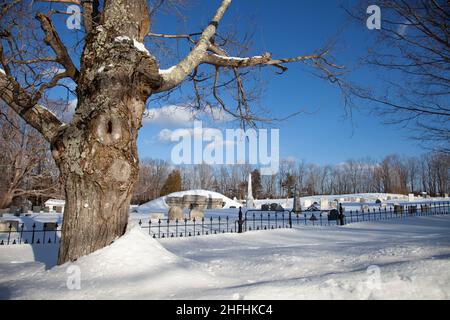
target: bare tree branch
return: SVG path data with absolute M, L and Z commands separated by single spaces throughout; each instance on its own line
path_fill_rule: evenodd
M 165 72 L 161 75 L 163 79 L 163 85 L 156 92 L 161 92 L 169 90 L 180 84 L 188 75 L 192 73 L 195 68 L 201 63 L 209 47 L 211 38 L 215 35 L 217 29 L 220 21 L 230 5 L 232 1 L 230 0 L 223 0 L 221 5 L 218 9 L 213 19 L 205 29 L 196 45 L 186 58 L 182 60 L 179 64 L 171 68 L 169 72 Z
M 15 79 L 0 72 L 0 98 L 18 114 L 29 124 L 40 132 L 48 141 L 52 141 L 62 124 L 62 123 L 54 114 L 44 107 L 34 103 L 34 99 L 22 88 Z
M 63 75 L 69 77 L 76 82 L 78 81 L 79 73 L 78 69 L 74 65 L 70 56 L 65 46 L 61 40 L 52 23 L 50 17 L 42 13 L 38 13 L 36 17 L 41 23 L 41 27 L 45 35 L 44 42 L 52 48 L 56 55 L 56 61 L 66 68 L 66 70 Z M 58 78 L 62 78 L 61 76 Z

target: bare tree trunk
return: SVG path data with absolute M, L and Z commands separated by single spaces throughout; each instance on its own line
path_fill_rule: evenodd
M 64 179 L 66 199 L 62 237 L 58 264 L 73 260 L 108 245 L 123 234 L 127 226 L 129 205 L 134 185 L 137 180 L 139 163 L 136 142 L 146 101 L 155 86 L 159 86 L 159 71 L 155 58 L 137 46 L 135 41 L 142 41 L 148 30 L 148 15 L 145 0 L 128 2 L 116 1 L 108 2 L 105 8 L 103 26 L 92 31 L 87 38 L 83 54 L 77 91 L 78 95 L 78 105 L 72 123 L 63 127 L 52 143 L 52 153 Z M 122 16 L 123 12 L 129 12 L 129 18 Z

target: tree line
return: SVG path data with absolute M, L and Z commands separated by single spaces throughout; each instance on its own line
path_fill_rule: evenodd
M 167 194 L 181 190 L 204 189 L 219 192 L 231 198 L 246 199 L 248 175 L 252 173 L 253 196 L 260 199 L 292 197 L 296 189 L 301 195 L 338 194 L 380 192 L 405 194 L 427 192 L 430 196 L 442 195 L 450 191 L 450 155 L 442 152 L 431 152 L 418 156 L 408 157 L 396 155 L 389 155 L 379 160 L 369 158 L 353 159 L 334 165 L 319 165 L 303 161 L 281 160 L 278 174 L 263 177 L 257 168 L 250 165 L 213 166 L 205 164 L 197 165 L 174 166 L 168 161 L 157 159 L 143 159 L 140 164 L 138 180 L 134 187 L 132 203 L 141 204 Z M 28 200 L 34 205 L 42 205 L 48 198 L 65 198 L 58 170 L 48 149 L 48 143 L 32 128 L 28 126 L 16 115 L 0 104 L 0 115 L 9 115 L 0 117 L 0 143 L 2 151 L 0 155 L 0 208 L 6 208 L 12 205 L 21 205 Z
M 450 190 L 450 157 L 447 153 L 432 152 L 417 156 L 407 157 L 394 154 L 385 157 L 378 161 L 370 158 L 353 159 L 334 165 L 319 165 L 302 161 L 282 160 L 277 175 L 262 176 L 257 168 L 250 165 L 212 166 L 207 164 L 183 166 L 174 166 L 165 160 L 149 159 L 143 160 L 140 166 L 139 178 L 134 191 L 133 203 L 140 204 L 176 191 L 198 189 L 205 189 L 221 193 L 231 198 L 246 199 L 248 176 L 252 175 L 253 196 L 260 199 L 292 197 L 295 191 L 304 196 L 309 195 L 344 194 L 357 193 L 387 193 L 406 194 L 410 193 L 419 194 L 425 191 L 428 195 L 435 196 L 443 195 Z

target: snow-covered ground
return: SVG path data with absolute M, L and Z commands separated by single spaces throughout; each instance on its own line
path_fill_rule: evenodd
M 0 299 L 68 299 L 72 298 L 117 299 L 311 299 L 450 299 L 450 216 L 428 216 L 386 221 L 356 223 L 342 227 L 313 228 L 309 227 L 267 231 L 255 231 L 242 234 L 223 234 L 200 237 L 154 240 L 138 227 L 130 228 L 127 234 L 108 247 L 80 259 L 76 263 L 45 269 L 44 261 L 48 268 L 55 264 L 57 246 L 43 246 L 17 245 L 0 247 Z M 81 290 L 68 290 L 67 282 L 77 275 L 79 270 Z

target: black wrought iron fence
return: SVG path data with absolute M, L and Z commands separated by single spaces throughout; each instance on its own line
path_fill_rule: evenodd
M 429 203 L 409 205 L 392 205 L 388 207 L 375 207 L 358 210 L 347 210 L 344 212 L 343 221 L 339 219 L 337 210 L 320 210 L 296 213 L 292 213 L 292 221 L 293 225 L 318 226 L 327 226 L 351 224 L 352 223 L 368 221 L 377 221 L 393 219 L 401 219 L 413 216 L 424 216 L 446 214 L 450 214 L 450 202 L 432 202 L 434 203 Z
M 196 219 L 166 220 L 168 219 L 151 220 L 147 222 L 139 221 L 140 227 L 148 230 L 149 235 L 157 239 L 183 237 L 188 237 L 229 233 L 241 233 L 249 231 L 281 229 L 299 226 L 336 226 L 366 221 L 376 221 L 392 219 L 401 219 L 413 216 L 446 215 L 450 214 L 450 202 L 429 202 L 429 203 L 406 205 L 392 205 L 388 207 L 367 208 L 362 210 L 348 210 L 344 212 L 343 219 L 339 219 L 338 210 L 323 210 L 296 212 L 285 210 L 276 211 L 258 210 L 247 210 L 244 215 L 240 208 L 238 216 L 214 217 Z M 16 224 L 10 223 L 7 230 L 0 231 L 0 245 L 21 244 L 59 244 L 61 231 L 56 223 L 50 224 L 50 228 L 37 229 L 35 222 L 29 230 L 24 223 Z
M 146 223 L 139 221 L 139 225 L 143 228 L 148 229 L 148 233 L 154 238 L 165 238 L 186 237 L 226 233 L 240 233 L 250 231 L 290 228 L 297 226 L 337 226 L 351 223 L 367 221 L 375 221 L 399 218 L 399 219 L 411 216 L 419 216 L 445 214 L 450 214 L 450 202 L 440 202 L 438 203 L 430 203 L 419 205 L 398 206 L 371 208 L 364 210 L 349 210 L 344 212 L 343 219 L 339 219 L 338 210 L 322 210 L 299 212 L 298 213 L 287 210 L 272 211 L 262 210 L 247 210 L 244 215 L 241 209 L 239 209 L 238 217 L 212 218 L 172 220 L 165 219 L 151 220 Z
M 62 229 L 58 229 L 58 224 L 53 222 L 51 228 L 45 226 L 41 229 L 37 229 L 36 222 L 31 227 L 31 229 L 27 229 L 24 223 L 18 223 L 8 222 L 8 230 L 4 231 L 0 231 L 0 245 L 21 244 L 58 244 L 60 240 L 61 230 Z
M 162 239 L 160 238 L 186 237 L 217 234 L 224 233 L 232 233 L 239 232 L 238 224 L 239 220 L 227 216 L 224 218 L 220 217 L 214 218 L 213 217 L 207 218 L 199 218 L 190 220 L 186 218 L 173 220 L 166 219 L 150 220 L 146 223 L 143 223 L 140 219 L 139 224 L 141 228 L 148 229 L 148 233 L 154 238 Z

